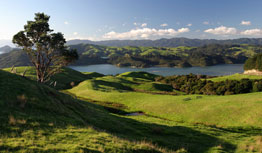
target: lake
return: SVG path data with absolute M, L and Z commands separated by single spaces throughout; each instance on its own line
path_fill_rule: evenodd
M 212 66 L 200 67 L 179 68 L 163 67 L 159 67 L 141 68 L 121 67 L 117 67 L 113 65 L 109 64 L 98 64 L 98 65 L 78 66 L 68 66 L 71 68 L 78 71 L 83 72 L 97 72 L 106 75 L 113 75 L 131 71 L 143 71 L 159 75 L 167 76 L 176 75 L 181 75 L 193 73 L 194 74 L 198 74 L 209 75 L 214 76 L 229 75 L 237 73 L 243 73 L 243 64 L 225 64 Z

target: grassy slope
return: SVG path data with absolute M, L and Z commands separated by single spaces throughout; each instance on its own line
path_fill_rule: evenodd
M 62 89 L 67 89 L 72 88 L 71 83 L 73 82 L 74 85 L 76 85 L 81 82 L 87 79 L 90 79 L 96 77 L 100 77 L 104 75 L 97 73 L 93 72 L 89 73 L 82 73 L 69 68 L 66 68 L 66 67 L 62 69 L 60 73 L 58 73 L 51 77 L 50 81 L 46 84 L 50 85 L 52 83 L 53 86 L 55 80 L 57 82 L 56 85 L 55 89 L 61 90 Z M 30 67 L 26 66 L 28 67 L 15 67 L 16 74 L 18 74 L 22 75 L 26 68 L 26 74 L 25 76 L 33 80 L 36 80 L 36 72 L 34 68 L 35 67 Z M 6 68 L 2 70 L 4 70 L 10 72 L 12 68 Z
M 208 133 L 203 133 L 201 130 L 203 126 L 178 125 L 174 122 L 169 122 L 155 117 L 137 116 L 125 116 L 109 113 L 104 107 L 84 101 L 75 100 L 68 95 L 62 94 L 51 88 L 39 84 L 26 78 L 0 70 L 0 137 L 0 152 L 158 152 L 181 151 L 186 150 L 190 152 L 225 151 L 233 151 L 234 145 L 213 136 Z
M 48 87 L 40 85 L 35 82 L 19 76 L 5 72 L 0 70 L 0 106 L 1 104 L 0 115 L 1 120 L 0 129 L 0 152 L 16 151 L 27 152 L 55 152 L 59 151 L 66 152 L 120 152 L 147 151 L 151 152 L 164 151 L 166 150 L 161 149 L 148 142 L 139 140 L 142 130 L 135 129 L 126 122 L 133 123 L 132 120 L 126 119 L 126 120 L 110 114 L 101 107 L 86 103 L 81 102 L 71 98 L 70 96 L 62 94 Z M 124 136 L 127 130 L 129 131 L 131 135 Z M 119 130 L 115 125 L 122 126 Z M 137 139 L 134 138 L 138 134 Z
M 209 79 L 207 79 L 215 82 L 216 82 L 228 80 L 234 80 L 249 79 L 262 79 L 262 76 L 255 75 L 251 75 L 241 74 L 238 73 L 236 74 L 225 76 L 217 77 Z

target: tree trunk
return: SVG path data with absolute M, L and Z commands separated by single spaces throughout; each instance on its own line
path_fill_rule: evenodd
M 44 73 L 43 73 L 38 69 L 36 69 L 37 81 L 37 82 L 44 83 L 45 80 L 44 79 L 45 75 L 44 77 Z

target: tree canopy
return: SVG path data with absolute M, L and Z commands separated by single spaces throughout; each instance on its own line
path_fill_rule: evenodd
M 13 36 L 13 43 L 18 45 L 18 46 L 23 48 L 23 49 L 27 54 L 31 62 L 35 66 L 36 70 L 37 80 L 39 82 L 44 82 L 48 80 L 51 76 L 59 71 L 63 67 L 76 60 L 78 57 L 77 51 L 74 49 L 69 50 L 67 46 L 65 46 L 66 41 L 62 33 L 58 32 L 56 33 L 52 32 L 55 31 L 49 28 L 49 23 L 50 16 L 43 13 L 36 13 L 35 16 L 34 21 L 27 21 L 27 23 L 24 27 L 24 29 Z

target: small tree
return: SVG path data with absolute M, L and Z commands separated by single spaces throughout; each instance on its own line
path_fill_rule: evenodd
M 18 46 L 23 48 L 23 49 L 27 54 L 31 62 L 34 66 L 36 70 L 37 81 L 43 83 L 49 80 L 50 77 L 56 73 L 63 67 L 74 61 L 78 58 L 77 50 L 69 50 L 65 45 L 66 41 L 62 33 L 53 33 L 53 30 L 49 28 L 49 24 L 48 23 L 50 16 L 48 16 L 43 13 L 36 13 L 35 16 L 34 21 L 28 21 L 24 27 L 24 31 L 19 32 L 13 36 L 13 43 L 18 45 Z

